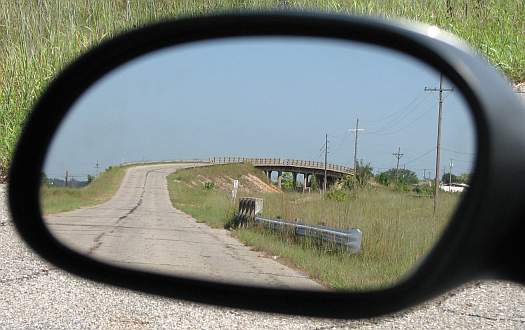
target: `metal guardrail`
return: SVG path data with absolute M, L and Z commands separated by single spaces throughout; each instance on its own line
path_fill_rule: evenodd
M 324 162 L 313 161 L 299 160 L 288 159 L 272 158 L 256 158 L 234 157 L 213 157 L 208 159 L 210 163 L 218 164 L 241 163 L 246 162 L 250 163 L 254 166 L 286 166 L 306 168 L 311 168 L 320 170 L 324 170 Z M 339 172 L 348 174 L 353 173 L 353 169 L 345 166 L 332 164 L 327 164 L 327 170 Z
M 236 225 L 247 225 L 251 223 L 255 223 L 273 230 L 284 232 L 288 232 L 297 236 L 306 237 L 316 239 L 333 244 L 337 245 L 352 253 L 360 252 L 362 239 L 362 234 L 361 230 L 354 228 L 345 230 L 332 228 L 326 226 L 310 225 L 298 222 L 284 221 L 285 220 L 267 218 L 257 215 L 262 211 L 263 205 L 263 200 L 259 198 L 241 198 L 239 201 L 239 211 L 236 218 Z
M 254 222 L 274 230 L 291 232 L 297 236 L 299 236 L 317 239 L 342 247 L 349 252 L 355 253 L 359 252 L 361 248 L 362 234 L 361 230 L 354 228 L 346 230 L 342 230 L 323 226 L 318 226 L 267 218 L 256 216 Z

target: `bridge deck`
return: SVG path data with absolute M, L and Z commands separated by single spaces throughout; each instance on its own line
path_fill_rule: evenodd
M 324 171 L 325 167 L 325 163 L 324 162 L 300 160 L 273 158 L 256 158 L 234 157 L 214 157 L 209 159 L 210 163 L 218 164 L 241 163 L 246 162 L 252 164 L 253 166 L 267 169 L 272 168 L 276 169 L 303 170 L 307 169 L 317 171 Z M 353 169 L 345 166 L 333 164 L 326 164 L 327 171 L 340 176 L 349 174 L 353 174 Z

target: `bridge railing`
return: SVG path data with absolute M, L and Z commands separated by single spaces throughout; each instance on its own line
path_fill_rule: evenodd
M 243 163 L 245 162 L 250 163 L 255 166 L 289 166 L 296 167 L 311 168 L 323 170 L 325 166 L 324 162 L 301 160 L 288 159 L 272 158 L 256 158 L 234 157 L 213 157 L 209 159 L 210 163 L 220 164 L 239 163 Z M 349 173 L 354 172 L 352 168 L 345 166 L 333 164 L 327 164 L 326 166 L 327 170 L 345 173 Z

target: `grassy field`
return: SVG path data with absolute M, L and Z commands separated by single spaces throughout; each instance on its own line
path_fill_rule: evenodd
M 67 211 L 87 206 L 91 206 L 99 204 L 109 200 L 115 194 L 119 187 L 126 171 L 128 167 L 121 166 L 117 166 L 103 172 L 88 185 L 81 188 L 74 188 L 42 186 L 41 191 L 41 205 L 43 214 L 49 214 Z
M 432 199 L 423 197 L 416 197 L 412 192 L 397 192 L 385 187 L 370 187 L 361 190 L 343 202 L 325 199 L 318 193 L 305 194 L 292 192 L 276 193 L 246 191 L 238 195 L 260 197 L 264 199 L 263 215 L 288 219 L 299 219 L 304 223 L 320 224 L 338 228 L 360 228 L 363 232 L 362 253 L 351 255 L 333 248 L 319 245 L 313 242 L 270 232 L 260 228 L 247 228 L 235 230 L 234 235 L 247 244 L 272 255 L 280 256 L 284 262 L 305 271 L 312 277 L 330 287 L 341 289 L 358 289 L 385 287 L 397 282 L 432 246 L 436 241 L 454 210 L 460 195 L 444 193 L 440 194 L 440 212 L 436 218 L 432 213 Z M 200 175 L 213 182 L 219 177 L 231 177 L 237 166 L 245 166 L 239 171 L 245 174 L 251 168 L 244 165 L 230 165 L 226 167 L 216 167 L 192 169 L 177 172 L 168 177 L 168 185 L 172 202 L 174 206 L 209 224 L 213 227 L 223 227 L 234 214 L 237 204 L 232 202 L 228 191 L 217 189 L 205 189 L 202 183 L 196 184 L 191 182 Z
M 402 17 L 437 25 L 464 38 L 511 79 L 516 82 L 525 80 L 525 3 L 521 1 L 483 0 L 450 1 L 451 7 L 447 7 L 443 1 L 386 0 L 382 1 L 364 0 L 328 0 L 322 1 L 292 0 L 245 0 L 183 1 L 161 0 L 152 1 L 118 0 L 96 1 L 54 0 L 33 0 L 9 1 L 0 1 L 0 179 L 4 176 L 22 126 L 31 106 L 50 80 L 70 61 L 93 45 L 120 32 L 151 22 L 174 17 L 197 15 L 221 11 L 266 8 L 285 8 L 322 10 L 333 12 Z

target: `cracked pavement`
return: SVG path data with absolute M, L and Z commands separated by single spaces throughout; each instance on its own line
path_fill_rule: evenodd
M 0 186 L 0 329 L 45 329 L 81 328 L 114 329 L 160 328 L 197 329 L 475 329 L 525 329 L 525 287 L 505 282 L 474 282 L 447 293 L 423 305 L 392 315 L 368 320 L 343 320 L 321 319 L 261 313 L 199 304 L 147 295 L 96 283 L 71 275 L 48 264 L 27 248 L 17 235 L 8 215 L 5 199 L 5 184 Z
M 262 253 L 251 250 L 230 236 L 229 232 L 223 229 L 213 229 L 173 207 L 169 197 L 166 176 L 178 169 L 197 166 L 196 164 L 164 164 L 132 167 L 125 174 L 121 186 L 113 198 L 107 202 L 97 206 L 46 216 L 46 223 L 54 235 L 68 246 L 80 252 L 110 263 L 131 268 L 215 281 L 284 288 L 304 288 L 324 290 L 323 286 L 310 279 L 306 275 L 268 258 Z

